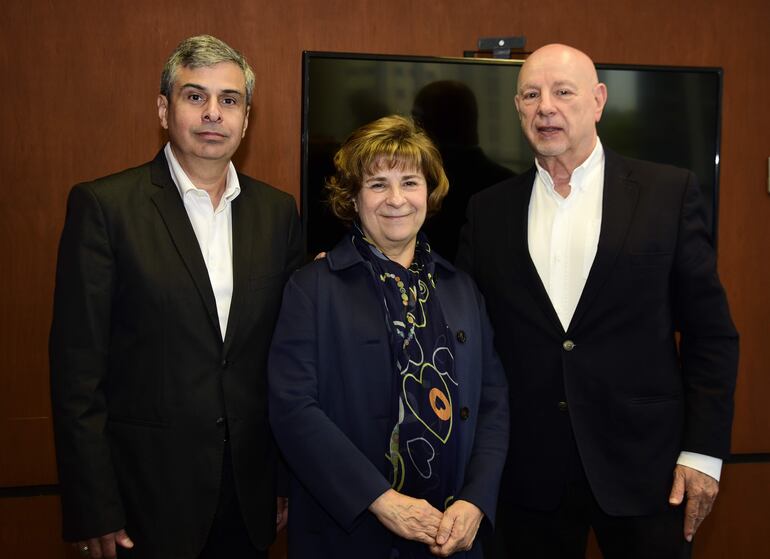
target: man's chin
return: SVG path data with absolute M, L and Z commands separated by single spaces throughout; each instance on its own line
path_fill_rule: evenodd
M 546 157 L 552 157 L 559 156 L 565 153 L 566 147 L 562 145 L 557 145 L 553 143 L 547 142 L 539 142 L 533 146 L 533 148 L 539 156 Z
M 220 145 L 206 145 L 198 149 L 196 154 L 201 159 L 214 161 L 225 160 L 223 159 L 229 160 L 235 152 L 237 150 Z

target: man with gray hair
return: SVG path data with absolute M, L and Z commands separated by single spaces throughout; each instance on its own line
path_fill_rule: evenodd
M 266 416 L 266 357 L 286 277 L 300 264 L 304 254 L 294 198 L 235 171 L 231 159 L 246 132 L 255 76 L 243 56 L 220 40 L 206 35 L 185 39 L 170 56 L 163 70 L 157 105 L 161 126 L 168 131 L 168 143 L 151 162 L 71 189 L 59 251 L 50 346 L 51 388 L 65 539 L 75 542 L 83 556 L 158 558 L 266 557 L 266 550 L 285 521 L 285 502 L 275 497 L 276 455 Z

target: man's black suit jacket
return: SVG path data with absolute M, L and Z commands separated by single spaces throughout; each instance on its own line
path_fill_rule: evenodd
M 570 458 L 578 454 L 596 499 L 605 512 L 615 515 L 643 515 L 665 510 L 677 455 L 683 450 L 719 457 L 728 455 L 737 364 L 737 336 L 716 270 L 714 250 L 702 218 L 702 208 L 695 176 L 689 171 L 621 157 L 606 150 L 602 219 L 598 250 L 575 314 L 565 333 L 530 257 L 527 236 L 529 204 L 536 168 L 479 193 L 470 202 L 457 262 L 473 275 L 485 297 L 495 332 L 496 346 L 508 374 L 511 406 L 511 439 L 501 498 L 539 511 L 555 508 L 575 467 Z
M 226 425 L 229 431 L 235 481 L 246 526 L 256 546 L 267 547 L 275 536 L 275 455 L 266 410 L 266 359 L 285 281 L 304 257 L 296 207 L 291 196 L 239 174 L 241 193 L 232 203 L 233 294 L 226 335 L 222 340 L 212 287 L 199 245 L 162 150 L 152 162 L 93 182 L 78 185 L 71 190 L 59 252 L 50 351 L 53 414 L 66 540 L 79 540 L 125 528 L 136 545 L 131 557 L 195 558 L 205 542 L 218 502 Z

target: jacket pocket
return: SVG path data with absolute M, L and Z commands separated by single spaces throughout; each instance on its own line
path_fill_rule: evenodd
M 634 397 L 629 400 L 632 405 L 648 405 L 664 403 L 675 402 L 681 400 L 682 396 L 679 394 L 662 394 L 656 395 Z

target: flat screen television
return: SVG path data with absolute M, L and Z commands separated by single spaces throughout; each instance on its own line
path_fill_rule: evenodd
M 303 53 L 302 161 L 301 212 L 310 254 L 333 247 L 345 231 L 325 205 L 324 180 L 334 172 L 332 157 L 345 138 L 357 127 L 389 114 L 413 115 L 439 146 L 450 183 L 450 192 L 440 214 L 425 224 L 431 243 L 441 255 L 453 260 L 467 200 L 475 192 L 531 167 L 534 157 L 521 131 L 514 103 L 516 80 L 522 61 L 481 59 L 397 56 L 320 52 Z M 603 145 L 627 156 L 675 165 L 693 170 L 699 178 L 704 200 L 706 224 L 716 242 L 721 110 L 722 69 L 598 64 L 599 79 L 608 85 L 608 100 L 598 129 Z

